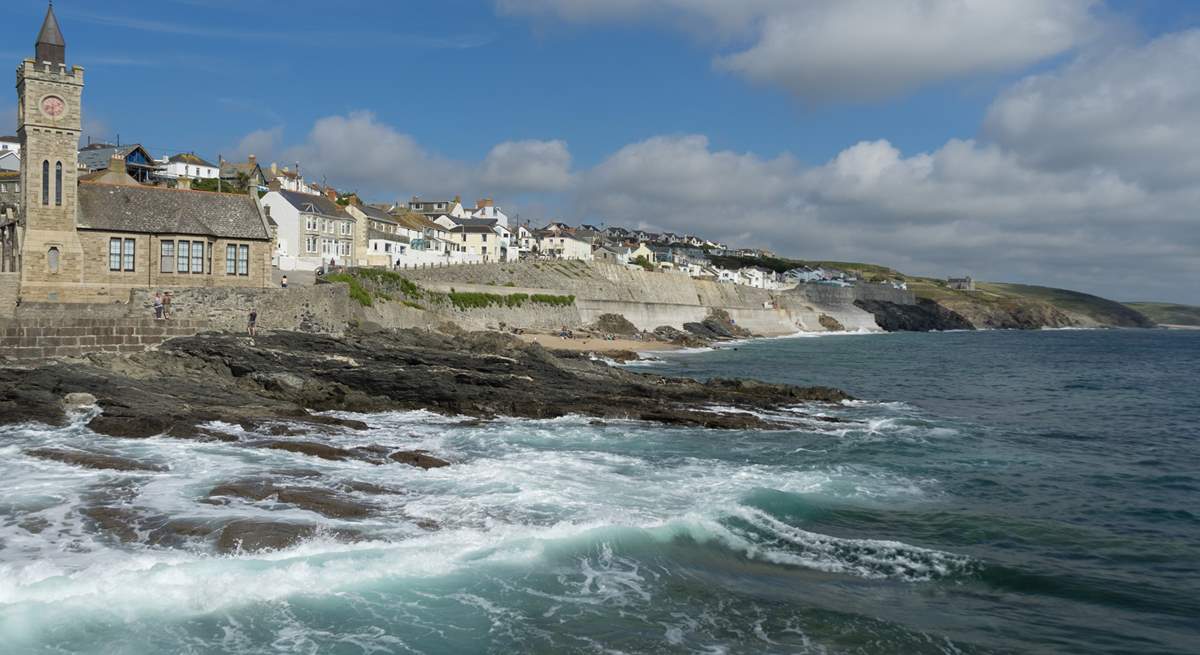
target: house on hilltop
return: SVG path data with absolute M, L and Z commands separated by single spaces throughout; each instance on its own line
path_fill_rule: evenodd
M 355 218 L 327 196 L 306 194 L 282 189 L 277 181 L 272 181 L 270 191 L 262 197 L 261 202 L 278 226 L 275 259 L 280 270 L 312 270 L 330 263 L 346 265 L 352 264 L 356 257 L 355 243 L 357 231 Z

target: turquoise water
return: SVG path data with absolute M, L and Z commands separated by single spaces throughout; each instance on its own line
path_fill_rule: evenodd
M 419 412 L 366 415 L 371 431 L 326 436 L 342 445 L 377 443 L 432 450 L 456 465 L 432 471 L 313 460 L 297 454 L 164 439 L 127 441 L 99 438 L 83 428 L 0 427 L 0 471 L 7 488 L 0 515 L 0 639 L 4 652 L 619 653 L 989 653 L 994 652 L 1195 653 L 1200 642 L 1200 515 L 1200 392 L 1200 333 L 1149 331 L 1049 331 L 841 336 L 760 341 L 714 352 L 669 355 L 646 370 L 689 376 L 740 376 L 843 387 L 863 401 L 772 415 L 793 425 L 789 430 L 736 432 L 665 428 L 633 422 L 505 420 L 482 426 Z M 163 515 L 221 521 L 233 516 L 314 522 L 362 530 L 368 539 L 349 545 L 322 538 L 273 554 L 219 556 L 202 540 L 171 548 L 119 542 L 94 526 L 81 510 L 97 504 L 118 505 L 150 520 Z M 360 497 L 377 509 L 370 519 L 338 522 L 272 501 L 216 506 L 198 502 L 216 483 L 248 476 L 288 480 L 300 467 L 322 473 L 305 484 L 375 483 L 392 493 Z M 24 457 L 23 448 L 46 443 L 100 448 L 165 464 L 169 472 L 131 475 L 83 470 Z M 813 410 L 850 421 L 835 424 L 803 417 Z

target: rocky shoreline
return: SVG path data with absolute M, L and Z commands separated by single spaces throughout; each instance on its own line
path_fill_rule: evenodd
M 555 352 L 498 332 L 465 333 L 448 328 L 449 332 L 354 330 L 342 337 L 288 332 L 271 333 L 252 340 L 244 335 L 213 333 L 173 339 L 155 350 L 131 354 L 98 354 L 22 367 L 0 367 L 0 426 L 29 423 L 62 426 L 75 420 L 97 434 L 119 439 L 168 438 L 222 442 L 239 447 L 284 451 L 312 461 L 353 461 L 369 465 L 439 468 L 454 464 L 425 453 L 368 443 L 346 447 L 323 440 L 321 436 L 366 431 L 367 424 L 326 413 L 422 410 L 484 422 L 501 417 L 544 419 L 580 414 L 598 421 L 631 419 L 667 425 L 719 429 L 783 429 L 757 412 L 805 403 L 837 403 L 850 397 L 835 388 L 786 386 L 745 380 L 694 381 L 637 373 L 595 361 L 585 353 Z M 81 512 L 99 532 L 119 541 L 173 547 L 201 539 L 220 552 L 281 548 L 313 535 L 320 525 L 273 521 L 205 521 L 140 513 L 123 494 L 136 487 L 116 483 L 100 487 Z M 372 516 L 371 494 L 396 492 L 386 488 L 330 488 L 315 470 L 296 469 L 250 478 L 232 478 L 212 488 L 196 502 L 219 506 L 232 502 L 271 502 L 304 509 L 330 519 L 352 521 Z M 64 444 L 27 448 L 22 454 L 29 458 L 128 476 L 163 474 L 162 464 Z M 353 529 L 340 529 L 332 538 L 357 539 Z M 215 422 L 241 427 L 240 431 L 213 429 Z M 813 420 L 839 420 L 815 415 Z

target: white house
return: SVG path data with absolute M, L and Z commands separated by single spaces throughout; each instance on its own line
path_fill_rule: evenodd
M 772 271 L 758 266 L 742 268 L 739 272 L 739 283 L 748 286 L 761 289 L 766 289 L 770 287 L 774 281 L 775 275 Z
M 563 230 L 562 232 L 544 232 L 539 235 L 538 252 L 545 256 L 561 259 L 591 261 L 592 257 L 592 245 L 578 239 Z
M 396 268 L 401 261 L 408 261 L 408 251 L 410 244 L 410 239 L 405 236 L 368 227 L 366 231 L 367 235 L 367 248 L 365 254 L 360 255 L 360 260 L 365 260 L 365 265 L 375 267 Z
M 0 171 L 19 171 L 21 158 L 19 149 L 13 149 L 0 151 Z
M 740 279 L 739 271 L 720 268 L 713 269 L 717 276 L 717 280 L 720 282 L 733 283 L 739 283 Z
M 194 179 L 216 179 L 220 174 L 220 168 L 193 153 L 181 153 L 159 161 L 164 163 L 158 177 L 169 179 L 177 179 L 181 177 L 188 177 Z
M 355 262 L 356 219 L 326 196 L 312 195 L 280 189 L 278 181 L 272 181 L 270 191 L 262 197 L 261 201 L 277 225 L 276 264 L 280 270 L 312 270 L 327 263 L 350 264 Z
M 20 142 L 18 137 L 14 136 L 0 136 L 0 153 L 7 151 L 13 151 L 19 154 L 20 150 Z
M 477 200 L 475 211 L 471 215 L 472 218 L 495 220 L 498 225 L 508 228 L 509 222 L 507 215 L 502 212 L 500 208 L 495 206 L 491 198 Z
M 321 194 L 317 186 L 306 182 L 300 174 L 298 162 L 294 171 L 285 166 L 280 169 L 274 161 L 269 168 L 263 170 L 264 176 L 269 180 L 276 180 L 280 183 L 281 189 L 313 195 Z

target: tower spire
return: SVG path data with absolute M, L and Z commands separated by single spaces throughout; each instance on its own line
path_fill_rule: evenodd
M 35 45 L 35 59 L 39 62 L 50 62 L 54 64 L 65 64 L 65 40 L 62 34 L 56 17 L 53 10 L 52 0 L 48 6 L 46 15 Z

